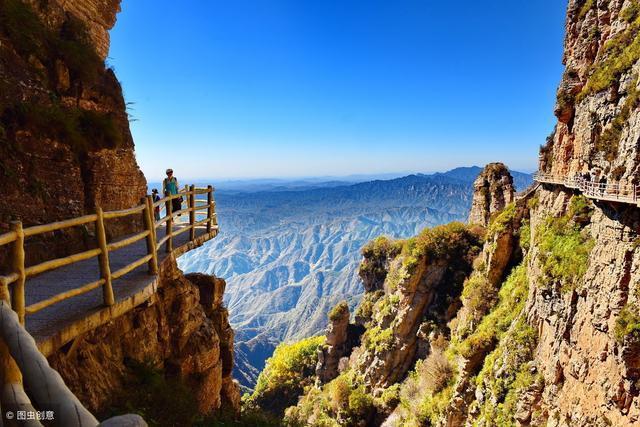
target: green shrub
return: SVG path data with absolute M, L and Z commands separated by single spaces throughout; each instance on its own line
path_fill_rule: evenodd
M 633 23 L 640 15 L 640 5 L 637 1 L 633 1 L 629 6 L 621 11 L 621 18 L 628 23 Z
M 590 216 L 588 205 L 579 198 L 574 198 L 571 203 L 568 214 L 559 218 L 549 217 L 541 223 L 536 232 L 542 267 L 542 271 L 548 280 L 561 283 L 563 291 L 575 289 L 579 284 L 588 266 L 589 255 L 594 245 L 594 241 L 583 232 L 580 223 L 586 216 Z
M 150 426 L 170 426 L 193 425 L 202 419 L 198 411 L 198 405 L 194 395 L 191 390 L 176 378 L 168 377 L 163 370 L 151 361 L 140 362 L 131 359 L 127 363 L 127 381 L 121 392 L 115 399 L 111 407 L 106 410 L 104 414 L 100 414 L 103 418 L 130 413 L 140 414 Z
M 478 319 L 483 316 L 494 306 L 497 301 L 497 296 L 498 290 L 492 285 L 489 282 L 484 274 L 473 273 L 465 282 L 462 294 L 462 299 L 466 308 L 468 308 L 474 319 Z
M 258 378 L 254 392 L 247 400 L 248 405 L 254 407 L 262 407 L 274 414 L 281 415 L 285 408 L 294 404 L 303 392 L 305 387 L 311 384 L 318 358 L 317 353 L 318 348 L 325 343 L 325 337 L 321 336 L 306 339 L 290 344 L 283 343 L 278 346 L 271 357 L 267 359 L 265 367 Z
M 490 392 L 491 396 L 485 396 L 484 402 L 481 404 L 479 421 L 487 425 L 495 425 L 506 426 L 515 425 L 515 410 L 518 399 L 522 392 L 540 377 L 532 374 L 533 365 L 529 363 L 533 358 L 534 350 L 537 343 L 537 333 L 526 321 L 523 317 L 519 317 L 511 326 L 494 351 L 486 357 L 482 368 L 476 379 L 476 385 Z
M 580 20 L 584 19 L 589 11 L 593 8 L 595 4 L 595 0 L 585 0 L 584 4 L 582 6 L 579 11 L 578 16 L 579 20 Z
M 526 266 L 524 261 L 514 269 L 505 281 L 500 289 L 498 296 L 498 303 L 492 311 L 484 317 L 473 333 L 463 340 L 454 350 L 460 353 L 463 357 L 468 358 L 480 353 L 487 353 L 497 343 L 516 317 L 524 307 L 528 290 L 528 279 L 526 275 Z
M 634 82 L 620 111 L 610 124 L 599 136 L 596 141 L 596 151 L 604 153 L 605 160 L 612 161 L 617 157 L 619 146 L 622 136 L 623 131 L 629 120 L 631 113 L 637 109 L 640 104 L 640 93 L 636 88 L 636 84 Z M 639 55 L 640 53 L 640 42 L 639 44 Z
M 516 211 L 515 208 L 515 203 L 510 203 L 490 222 L 487 234 L 488 238 L 492 237 L 505 232 L 512 223 L 514 219 Z
M 374 306 L 377 301 L 384 296 L 384 291 L 378 290 L 374 292 L 369 292 L 365 293 L 355 313 L 355 318 L 360 320 L 361 322 L 366 323 L 372 319 Z
M 362 342 L 367 350 L 377 353 L 390 350 L 392 348 L 394 340 L 393 332 L 392 328 L 383 329 L 379 326 L 375 326 L 366 330 L 362 338 Z
M 614 334 L 617 341 L 622 343 L 626 337 L 631 337 L 636 339 L 640 339 L 640 311 L 635 305 L 628 303 L 623 308 L 619 314 L 615 324 Z
M 356 426 L 364 420 L 369 419 L 375 410 L 375 401 L 365 389 L 363 380 L 353 371 L 345 371 L 336 378 L 321 388 L 316 387 L 309 389 L 308 393 L 300 399 L 297 406 L 287 409 L 285 417 L 285 425 L 328 426 Z
M 332 308 L 328 315 L 329 320 L 333 322 L 338 320 L 349 314 L 349 307 L 347 301 L 342 300 L 344 301 L 339 302 L 336 306 Z

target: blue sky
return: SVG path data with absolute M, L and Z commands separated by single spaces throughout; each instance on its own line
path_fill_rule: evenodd
M 139 163 L 150 181 L 160 178 L 169 165 L 183 179 L 330 176 L 400 172 L 428 172 L 501 160 L 516 170 L 535 170 L 538 147 L 552 130 L 555 91 L 563 70 L 561 62 L 566 0 L 534 0 L 523 2 L 508 0 L 446 2 L 427 0 L 189 0 L 180 2 L 164 0 L 124 0 L 113 32 L 109 62 L 116 70 L 135 119 L 132 126 Z

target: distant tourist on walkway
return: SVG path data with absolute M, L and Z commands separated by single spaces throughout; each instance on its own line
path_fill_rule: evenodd
M 173 170 L 169 168 L 166 171 L 167 178 L 163 179 L 163 192 L 165 196 L 176 195 L 179 191 L 179 186 L 177 178 L 173 176 Z M 172 199 L 172 212 L 180 211 L 183 200 L 182 197 Z
M 600 192 L 604 194 L 605 192 L 606 187 L 607 183 L 607 180 L 604 174 L 603 174 L 600 179 L 599 182 L 600 186 Z
M 161 199 L 156 188 L 155 188 L 153 189 L 152 190 L 152 200 L 154 204 Z M 160 221 L 160 206 L 155 206 L 154 209 L 154 216 L 156 221 Z

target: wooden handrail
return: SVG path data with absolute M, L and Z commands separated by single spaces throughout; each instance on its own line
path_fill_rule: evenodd
M 22 386 L 23 372 L 29 392 L 34 394 L 38 403 L 42 403 L 41 387 L 33 387 L 41 380 L 43 373 L 57 397 L 62 397 L 54 403 L 62 403 L 60 420 L 78 420 L 80 415 L 91 425 L 97 423 L 91 414 L 86 411 L 60 381 L 60 377 L 48 366 L 42 371 L 46 360 L 38 351 L 34 341 L 23 328 L 26 314 L 32 315 L 57 303 L 88 293 L 102 287 L 104 306 L 111 306 L 115 304 L 112 281 L 123 277 L 147 262 L 149 274 L 158 275 L 159 271 L 157 250 L 165 243 L 167 252 L 173 251 L 173 238 L 189 231 L 189 241 L 195 241 L 197 227 L 206 225 L 208 238 L 214 237 L 218 230 L 212 186 L 201 188 L 191 187 L 153 203 L 151 196 L 144 197 L 141 204 L 127 209 L 105 212 L 98 206 L 95 214 L 24 228 L 20 221 L 12 222 L 10 231 L 0 235 L 0 246 L 11 245 L 10 260 L 11 271 L 4 275 L 0 275 L 0 312 L 8 313 L 4 318 L 13 316 L 15 320 L 10 329 L 3 329 L 0 344 L 0 369 L 4 377 L 5 392 L 10 387 L 13 394 L 28 403 L 29 399 Z M 25 238 L 91 223 L 95 228 L 96 248 L 63 257 L 45 261 L 29 267 L 25 266 Z M 26 306 L 25 295 L 25 283 L 29 277 L 96 257 L 99 258 L 100 276 L 97 280 L 66 291 Z M 127 217 L 136 214 L 142 214 L 144 230 L 111 243 L 107 241 L 105 220 Z M 146 240 L 147 254 L 112 273 L 109 260 L 109 253 L 134 244 L 142 239 Z M 178 229 L 172 229 L 176 216 L 189 213 L 189 222 Z M 186 197 L 186 208 L 172 212 L 172 201 L 179 197 Z M 158 221 L 154 220 L 154 209 L 165 203 L 167 215 Z M 159 241 L 156 230 L 161 224 L 166 224 L 166 236 Z M 126 421 L 138 425 L 146 425 L 140 417 L 130 416 Z M 198 211 L 207 211 L 206 218 L 198 221 L 196 215 L 202 217 Z M 201 194 L 207 194 L 206 201 L 196 198 Z M 28 343 L 27 355 L 20 343 Z M 20 338 L 14 341 L 16 330 Z M 3 405 L 11 400 L 1 401 Z
M 104 215 L 104 219 L 110 219 L 128 216 L 141 212 L 146 208 L 146 203 L 138 206 L 132 207 L 134 208 L 125 209 L 117 211 L 105 212 Z
M 44 233 L 86 224 L 96 221 L 97 217 L 95 214 L 92 214 L 79 217 L 52 223 L 29 227 L 24 229 L 24 233 L 25 237 L 28 237 Z
M 0 285 L 3 286 L 7 286 L 16 281 L 19 277 L 20 276 L 16 273 L 12 273 L 8 275 L 0 275 Z
M 10 231 L 0 235 L 0 245 L 11 245 L 11 271 L 5 275 L 0 275 L 0 288 L 12 287 L 11 297 L 13 309 L 17 312 L 20 320 L 24 325 L 25 314 L 32 314 L 58 302 L 80 295 L 102 286 L 103 290 L 103 301 L 106 306 L 115 304 L 112 282 L 147 262 L 149 274 L 158 275 L 158 261 L 157 250 L 164 245 L 168 253 L 173 251 L 173 238 L 190 231 L 189 241 L 195 240 L 197 227 L 206 226 L 208 234 L 217 230 L 217 218 L 212 186 L 201 188 L 192 185 L 183 189 L 176 194 L 168 196 L 155 202 L 148 196 L 143 199 L 140 204 L 131 208 L 105 212 L 98 207 L 95 214 L 86 215 L 56 222 L 23 228 L 21 222 L 12 222 Z M 29 267 L 25 267 L 25 238 L 90 223 L 95 225 L 96 248 L 63 257 L 45 261 Z M 70 265 L 94 257 L 99 257 L 100 278 L 94 282 L 72 289 L 26 307 L 24 286 L 27 278 L 55 269 Z M 144 230 L 114 242 L 107 242 L 105 220 L 127 217 L 136 214 L 142 214 Z M 146 238 L 147 254 L 112 274 L 110 268 L 109 253 L 134 244 Z M 165 203 L 166 216 L 156 222 L 153 217 L 153 209 Z M 185 197 L 186 207 L 172 212 L 172 201 L 180 197 Z M 180 222 L 180 227 L 175 229 L 176 217 L 182 214 L 188 214 L 188 223 Z M 163 224 L 167 225 L 164 238 L 158 240 L 156 229 Z M 197 212 L 206 211 L 206 217 L 200 220 L 202 214 Z M 196 197 L 206 193 L 206 200 Z
M 10 243 L 11 243 L 16 240 L 17 235 L 15 231 L 11 231 L 0 235 L 0 246 Z
M 94 249 L 64 257 L 51 260 L 26 268 L 26 276 L 33 276 L 44 272 L 50 270 L 58 268 L 81 261 L 95 257 L 101 253 L 101 249 Z
M 103 278 L 98 280 L 90 283 L 80 287 L 56 295 L 52 297 L 34 304 L 29 305 L 26 309 L 26 314 L 33 314 L 56 303 L 91 291 L 101 286 L 106 282 Z
M 110 252 L 123 248 L 145 238 L 151 233 L 148 229 L 144 231 L 136 234 L 127 238 L 120 240 L 116 242 L 113 242 L 107 245 L 107 250 Z
M 145 256 L 116 271 L 112 275 L 112 279 L 117 279 L 123 276 L 152 259 L 152 255 L 150 254 Z

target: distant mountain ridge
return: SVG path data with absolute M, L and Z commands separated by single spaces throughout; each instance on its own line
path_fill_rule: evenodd
M 380 180 L 304 190 L 281 190 L 253 192 L 218 192 L 216 197 L 221 233 L 218 238 L 180 258 L 180 267 L 187 272 L 198 271 L 215 274 L 226 279 L 228 284 L 225 297 L 236 334 L 236 377 L 244 387 L 252 387 L 267 358 L 280 341 L 298 339 L 316 334 L 325 329 L 327 313 L 339 300 L 347 299 L 353 308 L 359 302 L 363 289 L 357 276 L 361 246 L 379 235 L 402 238 L 414 235 L 423 228 L 453 221 L 465 221 L 470 207 L 475 168 L 461 168 L 449 172 L 430 175 L 417 174 L 389 180 Z

